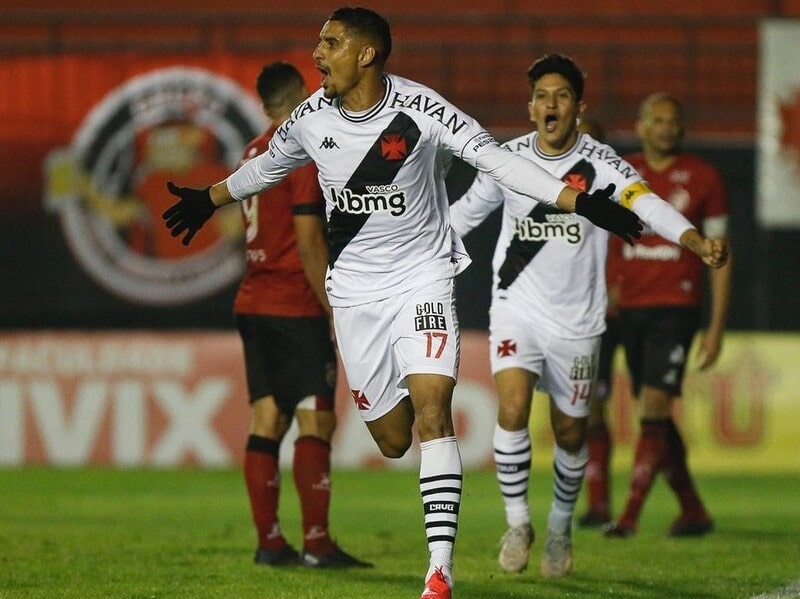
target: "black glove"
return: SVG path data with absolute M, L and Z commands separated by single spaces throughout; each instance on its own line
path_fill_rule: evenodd
M 176 186 L 173 182 L 168 182 L 167 187 L 170 193 L 181 198 L 161 215 L 173 237 L 178 237 L 186 230 L 186 234 L 182 240 L 183 245 L 188 246 L 191 240 L 204 224 L 213 214 L 217 207 L 213 203 L 210 196 L 210 188 L 196 189 Z
M 615 189 L 615 184 L 610 184 L 604 189 L 595 191 L 590 194 L 581 191 L 577 196 L 575 206 L 575 213 L 585 217 L 597 226 L 617 235 L 632 246 L 634 238 L 640 239 L 643 227 L 635 213 L 615 202 L 611 198 Z

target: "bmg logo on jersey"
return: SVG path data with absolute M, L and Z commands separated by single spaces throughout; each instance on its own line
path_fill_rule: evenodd
M 578 244 L 581 240 L 581 231 L 580 224 L 572 214 L 546 214 L 544 222 L 539 222 L 530 216 L 515 219 L 515 235 L 522 241 L 546 241 L 552 239 L 564 238 L 569 244 Z
M 402 216 L 407 209 L 405 192 L 395 184 L 383 185 L 365 186 L 366 193 L 362 194 L 356 193 L 347 188 L 338 193 L 332 188 L 330 189 L 331 199 L 340 211 L 352 214 L 370 214 L 376 212 L 387 212 L 392 216 Z
M 432 330 L 447 330 L 446 319 L 444 315 L 444 304 L 441 302 L 426 302 L 416 305 L 415 331 Z

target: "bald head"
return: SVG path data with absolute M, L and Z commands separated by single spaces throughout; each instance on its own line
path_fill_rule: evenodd
M 643 100 L 639 108 L 639 114 L 638 116 L 640 120 L 647 117 L 649 113 L 651 113 L 655 105 L 666 103 L 671 105 L 674 111 L 682 121 L 683 115 L 683 107 L 680 101 L 674 96 L 665 92 L 659 92 L 650 95 Z
M 655 160 L 664 159 L 675 154 L 678 150 L 683 138 L 684 131 L 683 122 L 683 109 L 679 99 L 667 93 L 657 93 L 649 96 L 641 103 L 636 128 L 637 135 L 641 141 L 645 154 Z

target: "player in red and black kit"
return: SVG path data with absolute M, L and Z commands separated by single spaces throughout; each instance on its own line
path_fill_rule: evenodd
M 247 271 L 235 299 L 234 310 L 243 345 L 253 419 L 245 453 L 244 471 L 251 509 L 258 536 L 255 563 L 274 566 L 300 564 L 310 567 L 362 567 L 370 565 L 345 553 L 332 541 L 327 527 L 330 498 L 330 441 L 335 428 L 334 397 L 336 378 L 336 358 L 329 325 L 330 308 L 323 285 L 329 254 L 323 228 L 323 197 L 317 181 L 317 168 L 312 164 L 297 169 L 261 197 L 253 196 L 241 203 L 245 224 Z M 265 151 L 276 129 L 308 94 L 300 73 L 289 63 L 277 62 L 263 68 L 255 85 L 273 127 L 246 146 L 243 162 Z M 280 486 L 279 448 L 294 415 L 300 431 L 294 447 L 293 474 L 302 512 L 303 549 L 300 555 L 283 537 L 277 512 Z
M 711 532 L 713 524 L 696 490 L 688 468 L 684 443 L 672 417 L 672 401 L 680 396 L 688 352 L 700 323 L 703 293 L 704 264 L 693 254 L 650 232 L 632 247 L 613 241 L 609 254 L 610 268 L 619 287 L 618 305 L 620 330 L 635 394 L 641 402 L 641 432 L 636 448 L 627 503 L 619 519 L 603 528 L 607 537 L 626 537 L 635 533 L 640 512 L 657 473 L 661 471 L 680 502 L 681 512 L 668 531 L 673 536 L 694 536 Z M 677 98 L 659 92 L 642 102 L 636 131 L 642 143 L 643 152 L 626 157 L 659 196 L 668 201 L 708 237 L 725 239 L 727 232 L 727 202 L 721 177 L 712 166 L 695 156 L 680 152 L 679 147 L 683 136 L 682 107 Z M 701 370 L 712 366 L 719 355 L 729 301 L 731 282 L 731 260 L 723 266 L 710 271 L 711 297 L 709 326 L 699 339 L 698 365 Z
M 606 280 L 608 300 L 606 318 L 606 329 L 601 336 L 595 384 L 592 389 L 592 399 L 587 424 L 587 443 L 589 455 L 585 477 L 585 483 L 590 509 L 577 520 L 580 527 L 599 526 L 610 522 L 610 506 L 609 463 L 612 449 L 605 414 L 607 401 L 611 396 L 613 380 L 613 361 L 617 348 L 621 343 L 618 320 L 618 304 L 619 289 L 616 281 L 617 275 L 613 268 L 615 262 L 607 259 Z M 599 141 L 605 142 L 605 131 L 598 121 L 584 115 L 579 120 L 578 129 Z
M 601 337 L 595 384 L 592 390 L 592 397 L 587 424 L 587 442 L 589 458 L 585 478 L 585 486 L 589 509 L 577 520 L 580 527 L 592 527 L 601 526 L 611 521 L 609 472 L 612 447 L 610 432 L 606 422 L 607 401 L 611 398 L 614 379 L 614 358 L 618 347 L 622 342 L 619 321 L 619 284 L 615 265 L 619 261 L 607 258 L 606 279 L 608 301 L 606 317 L 606 329 Z M 609 247 L 609 252 L 620 251 L 618 247 Z

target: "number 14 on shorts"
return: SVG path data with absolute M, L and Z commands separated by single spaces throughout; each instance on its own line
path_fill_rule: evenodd
M 570 404 L 575 405 L 579 401 L 587 403 L 591 395 L 591 389 L 592 387 L 591 383 L 583 382 L 575 382 L 573 385 L 573 392 Z

